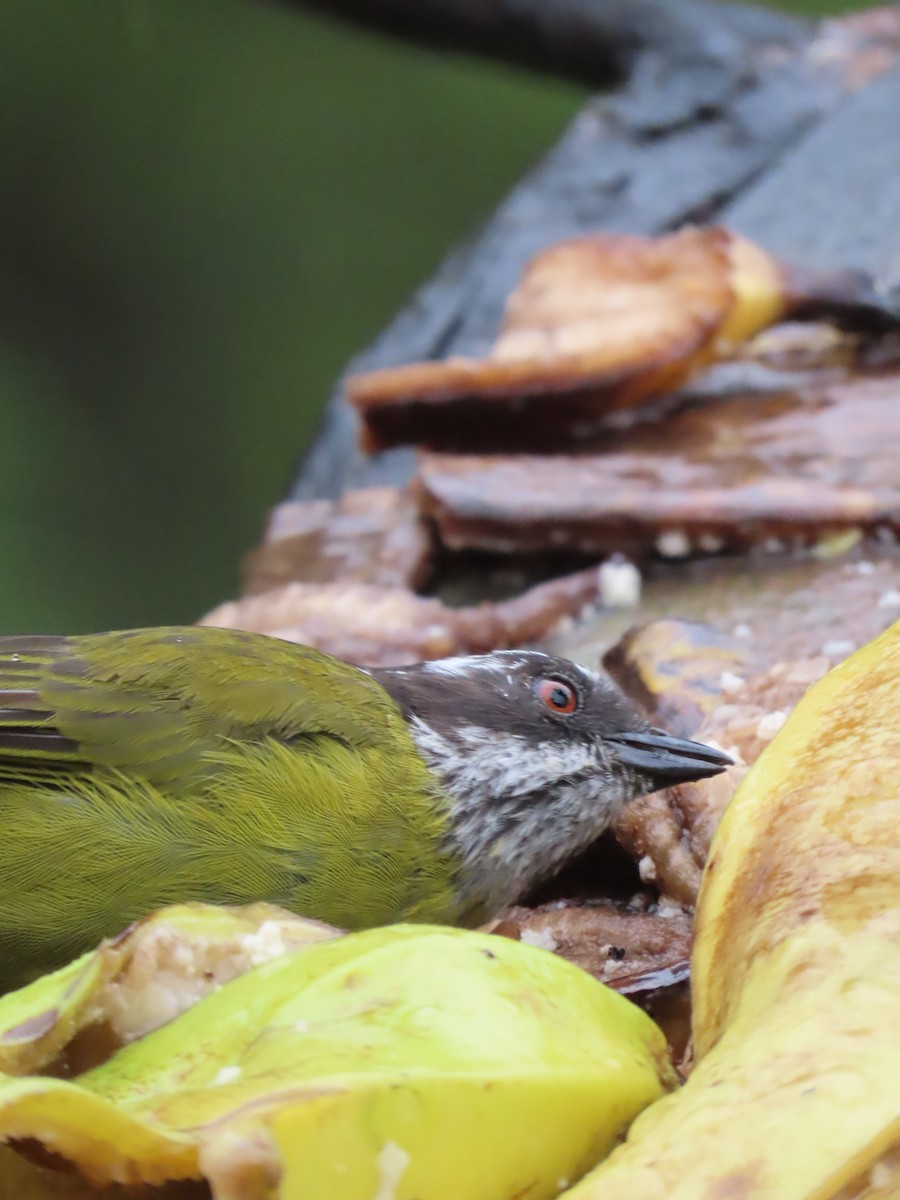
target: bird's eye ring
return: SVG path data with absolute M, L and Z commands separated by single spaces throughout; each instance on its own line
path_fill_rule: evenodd
M 555 713 L 565 715 L 573 713 L 578 706 L 578 698 L 574 688 L 564 680 L 549 678 L 544 678 L 537 681 L 535 685 L 535 693 L 548 709 Z

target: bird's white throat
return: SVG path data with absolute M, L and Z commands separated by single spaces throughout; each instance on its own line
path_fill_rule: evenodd
M 481 894 L 489 911 L 495 911 L 515 900 L 601 834 L 624 803 L 635 795 L 634 781 L 613 764 L 599 743 L 549 741 L 536 742 L 522 735 L 491 730 L 475 725 L 455 725 L 450 733 L 439 732 L 416 716 L 410 720 L 410 732 L 422 756 L 441 782 L 450 800 L 454 842 L 467 874 L 467 887 Z

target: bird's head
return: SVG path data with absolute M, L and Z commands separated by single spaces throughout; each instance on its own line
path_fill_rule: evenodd
M 600 835 L 626 801 L 676 783 L 701 779 L 719 773 L 732 761 L 719 750 L 654 729 L 610 678 L 562 658 L 532 651 L 503 651 L 479 656 L 461 657 L 369 672 L 386 688 L 402 711 L 415 744 L 450 799 L 454 839 L 475 892 L 484 892 L 485 909 L 494 910 L 514 900 Z

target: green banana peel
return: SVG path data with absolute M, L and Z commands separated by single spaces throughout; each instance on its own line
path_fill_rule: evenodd
M 551 1197 L 608 1153 L 637 1113 L 675 1083 L 663 1036 L 650 1019 L 631 1003 L 549 952 L 491 935 L 426 926 L 397 926 L 340 937 L 320 926 L 304 930 L 287 914 L 280 914 L 303 947 L 277 956 L 214 988 L 153 1031 L 140 985 L 125 993 L 142 1016 L 135 1041 L 121 1035 L 136 1024 L 119 1016 L 114 1054 L 68 1079 L 56 1076 L 72 1068 L 71 1049 L 111 1023 L 110 991 L 123 986 L 122 954 L 135 974 L 136 955 L 126 938 L 2 1000 L 0 1011 L 0 1139 L 39 1143 L 42 1153 L 73 1166 L 93 1185 L 169 1185 L 169 1181 L 207 1180 L 217 1200 L 373 1200 L 458 1200 L 500 1200 Z M 176 926 L 184 961 L 192 933 L 216 944 L 203 921 L 218 922 L 220 943 L 248 936 L 232 927 L 242 913 L 188 906 L 160 913 L 135 931 Z M 72 1200 L 93 1194 L 75 1179 L 25 1163 L 16 1200 L 45 1200 L 50 1177 L 72 1184 Z M 136 971 L 151 993 L 160 986 L 156 974 Z

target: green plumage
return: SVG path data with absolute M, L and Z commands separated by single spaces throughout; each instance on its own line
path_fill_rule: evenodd
M 351 929 L 403 920 L 452 921 L 461 916 L 448 844 L 449 804 L 423 763 L 393 700 L 377 682 L 351 666 L 304 647 L 241 632 L 189 627 L 66 638 L 0 638 L 0 990 L 39 970 L 60 964 L 163 903 L 192 899 L 236 904 L 264 899 Z

